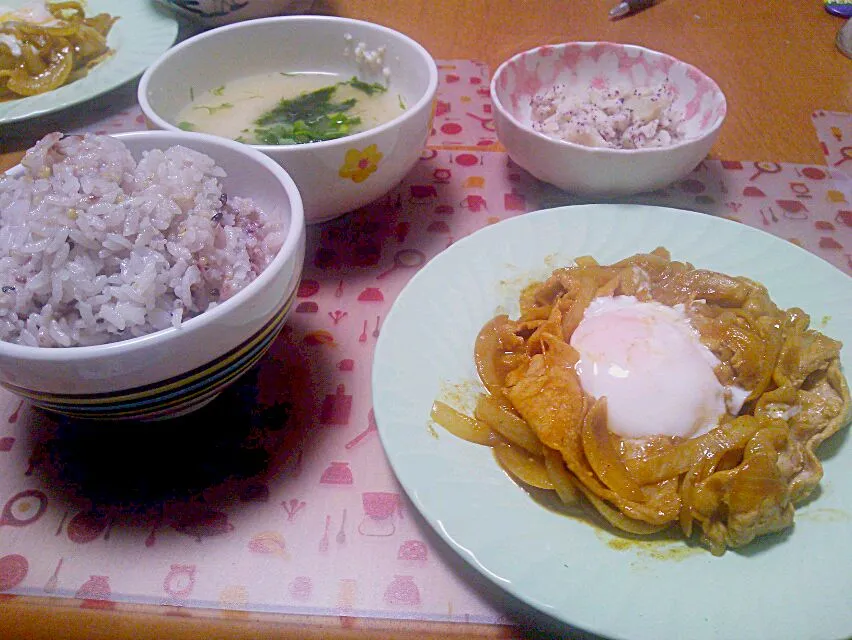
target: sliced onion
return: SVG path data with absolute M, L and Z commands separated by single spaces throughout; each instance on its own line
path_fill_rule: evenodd
M 432 420 L 457 437 L 477 444 L 490 445 L 494 443 L 494 435 L 488 426 L 484 423 L 468 416 L 440 401 L 434 401 L 430 415 Z
M 526 422 L 509 409 L 503 406 L 491 396 L 481 395 L 478 400 L 475 411 L 476 418 L 483 422 L 510 442 L 519 446 L 536 456 L 542 456 L 542 445 L 536 434 Z
M 555 491 L 565 505 L 574 505 L 580 500 L 580 495 L 576 487 L 575 481 L 572 475 L 565 466 L 564 461 L 560 453 L 550 448 L 544 448 L 544 458 L 545 468 Z
M 584 451 L 588 462 L 599 478 L 608 488 L 629 500 L 639 503 L 647 502 L 647 498 L 637 483 L 630 476 L 624 463 L 613 445 L 611 433 L 607 427 L 606 399 L 602 398 L 592 404 L 583 421 L 582 438 Z
M 642 521 L 633 519 L 626 516 L 620 511 L 598 497 L 584 486 L 580 485 L 578 486 L 588 500 L 601 515 L 606 520 L 615 527 L 626 532 L 639 535 L 649 535 L 663 530 L 669 527 L 670 524 L 655 525 Z
M 637 458 L 626 461 L 626 466 L 630 475 L 642 484 L 652 484 L 684 473 L 704 459 L 711 458 L 721 454 L 728 450 L 742 448 L 761 426 L 761 421 L 751 416 L 745 415 L 715 428 L 703 435 L 680 442 L 664 452 L 642 458 Z
M 542 459 L 530 455 L 527 451 L 505 442 L 499 442 L 493 449 L 495 457 L 502 467 L 525 484 L 542 489 L 553 490 L 554 486 L 550 479 Z
M 74 58 L 70 45 L 66 44 L 62 48 L 53 52 L 50 66 L 42 72 L 35 76 L 31 76 L 21 69 L 17 69 L 10 75 L 6 86 L 10 90 L 22 96 L 30 96 L 52 90 L 60 86 L 66 81 L 72 70 Z

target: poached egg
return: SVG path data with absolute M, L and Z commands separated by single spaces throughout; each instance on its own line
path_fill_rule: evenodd
M 655 302 L 641 302 L 631 296 L 598 297 L 591 302 L 569 342 L 581 356 L 575 367 L 584 391 L 596 398 L 606 397 L 610 431 L 626 438 L 635 439 L 658 435 L 691 438 L 707 432 L 719 424 L 720 417 L 727 413 L 737 414 L 749 393 L 745 390 L 721 385 L 714 370 L 721 362 L 700 340 L 698 332 L 690 323 L 681 304 L 671 307 Z

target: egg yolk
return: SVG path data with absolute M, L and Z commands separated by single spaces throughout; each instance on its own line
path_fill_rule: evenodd
M 653 302 L 640 302 L 632 296 L 598 297 L 588 307 L 569 343 L 581 354 L 575 368 L 585 391 L 596 398 L 606 397 L 609 430 L 625 438 L 639 438 L 656 435 L 676 436 L 687 438 L 702 434 L 717 426 L 720 416 L 726 413 L 726 401 L 732 394 L 717 379 L 713 368 L 720 363 L 713 353 L 701 343 L 697 332 L 690 324 L 682 309 Z

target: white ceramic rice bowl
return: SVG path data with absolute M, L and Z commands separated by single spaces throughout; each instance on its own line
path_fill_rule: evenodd
M 290 310 L 301 275 L 305 250 L 305 226 L 300 196 L 295 184 L 281 167 L 250 147 L 220 138 L 195 133 L 158 131 L 116 134 L 137 159 L 144 150 L 182 145 L 211 156 L 228 174 L 222 181 L 226 192 L 251 198 L 271 216 L 279 218 L 286 225 L 286 237 L 280 250 L 263 272 L 241 291 L 219 305 L 185 321 L 177 328 L 170 328 L 123 341 L 94 346 L 44 348 L 19 345 L 0 341 L 0 385 L 43 408 L 69 416 L 96 419 L 160 419 L 184 414 L 203 406 L 254 365 L 270 346 L 283 325 Z M 20 165 L 7 172 L 12 175 L 24 173 Z
M 294 179 L 302 194 L 306 221 L 312 223 L 328 220 L 376 200 L 398 184 L 416 163 L 431 131 L 432 106 L 437 87 L 437 65 L 427 51 L 407 36 L 377 24 L 337 17 L 315 16 L 289 16 L 259 19 L 225 26 L 195 36 L 170 49 L 143 74 L 138 91 L 138 101 L 151 127 L 178 132 L 179 112 L 188 104 L 190 86 L 195 94 L 213 89 L 237 78 L 272 71 L 288 72 L 299 71 L 326 72 L 356 75 L 359 69 L 351 55 L 346 57 L 347 34 L 355 43 L 364 42 L 368 51 L 386 47 L 384 58 L 390 79 L 389 89 L 401 96 L 407 108 L 401 115 L 375 128 L 335 140 L 298 145 L 251 145 L 283 166 Z M 366 171 L 351 170 L 362 163 Z M 362 78 L 368 81 L 380 81 L 382 77 Z
M 604 42 L 575 42 L 539 47 L 517 54 L 500 65 L 492 78 L 490 89 L 498 138 L 514 161 L 538 179 L 581 196 L 618 197 L 662 188 L 690 173 L 706 156 L 718 136 L 727 108 L 725 96 L 716 83 L 695 67 L 666 54 L 633 45 Z M 655 86 L 666 80 L 675 92 L 674 108 L 683 114 L 685 139 L 665 147 L 633 149 L 596 148 L 555 139 L 532 129 L 530 101 L 536 94 L 555 85 L 562 85 L 582 96 L 592 84 L 626 89 Z

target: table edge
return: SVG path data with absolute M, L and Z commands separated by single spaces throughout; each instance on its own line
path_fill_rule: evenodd
M 11 595 L 0 595 L 3 623 L 0 627 L 0 640 L 25 637 L 31 640 L 54 639 L 116 640 L 156 637 L 176 640 L 226 637 L 230 640 L 268 639 L 333 640 L 369 637 L 373 640 L 445 640 L 449 638 L 475 638 L 498 639 L 521 638 L 520 629 L 509 625 L 358 617 L 344 615 L 332 616 L 278 614 L 235 610 L 206 609 L 164 605 L 148 605 Z

